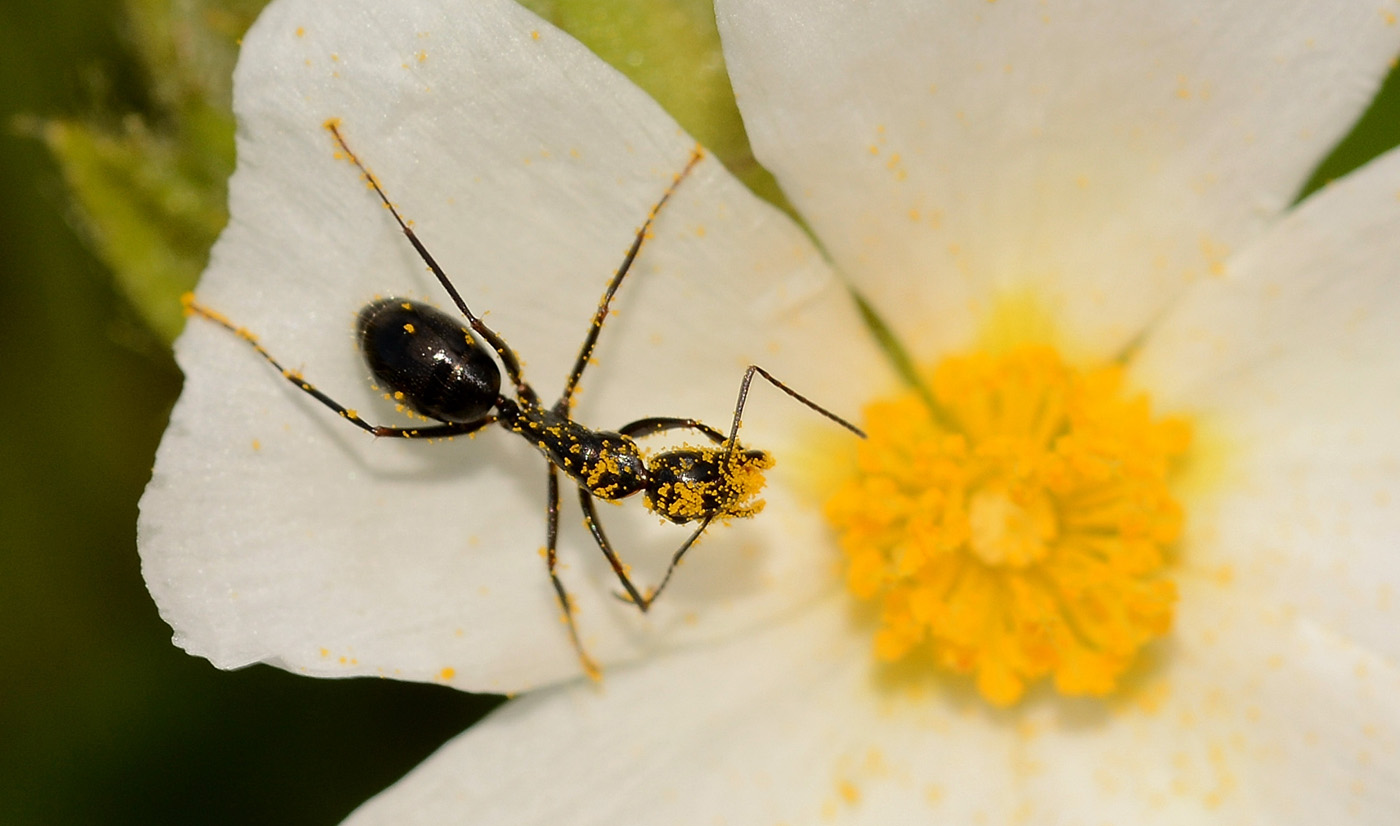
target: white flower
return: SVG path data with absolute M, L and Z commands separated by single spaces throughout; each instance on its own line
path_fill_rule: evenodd
M 1311 167 L 1365 104 L 1400 41 L 1393 2 L 1182 4 L 955 2 L 895 8 L 832 2 L 784 6 L 723 0 L 718 9 L 726 55 L 753 143 L 841 272 L 872 301 L 921 365 L 977 348 L 1022 305 L 1045 327 L 1019 331 L 1088 366 L 1123 358 L 1131 385 L 1197 429 L 1179 496 L 1187 517 L 1171 574 L 1179 594 L 1173 627 L 1110 699 L 1069 699 L 1040 686 L 1012 709 L 992 709 L 957 679 L 888 680 L 871 656 L 870 632 L 833 576 L 833 543 L 808 489 L 817 459 L 850 439 L 776 393 L 751 400 L 743 438 L 778 455 L 763 515 L 712 530 L 649 619 L 611 598 L 612 574 L 572 515 L 561 543 L 586 645 L 609 668 L 601 686 L 582 679 L 536 550 L 543 542 L 544 463 L 527 444 L 495 429 L 445 446 L 369 439 L 275 376 L 246 344 L 214 324 L 191 324 L 176 351 L 188 378 L 142 507 L 141 545 L 149 585 L 182 646 L 226 668 L 262 660 L 320 676 L 373 674 L 511 692 L 556 683 L 510 703 L 355 814 L 352 823 L 1101 823 L 1389 823 L 1400 803 L 1400 638 L 1394 631 L 1400 484 L 1400 154 L 1389 154 L 1291 210 L 1287 205 Z M 333 117 L 467 298 L 526 358 L 526 375 L 547 400 L 561 384 L 598 295 L 651 203 L 686 160 L 691 143 L 654 104 L 567 38 L 508 2 L 276 3 L 248 35 L 236 80 L 240 162 L 231 186 L 231 221 L 199 289 L 200 300 L 249 328 L 274 355 L 369 419 L 392 420 L 366 383 L 349 335 L 358 306 L 383 293 L 445 302 L 407 243 L 320 126 Z M 649 415 L 691 415 L 724 426 L 743 365 L 756 361 L 837 412 L 849 412 L 897 384 L 828 266 L 804 235 L 707 159 L 666 207 L 606 330 L 575 415 L 602 427 Z M 619 523 L 617 546 L 649 583 L 678 539 Z M 607 509 L 610 528 L 641 508 Z

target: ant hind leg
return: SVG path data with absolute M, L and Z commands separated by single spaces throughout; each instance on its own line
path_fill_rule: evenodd
M 490 327 L 470 309 L 452 282 L 387 195 L 377 179 L 351 149 L 341 134 L 339 120 L 333 118 L 324 123 L 347 160 L 355 166 L 392 216 L 411 245 L 476 333 L 482 336 L 497 354 L 521 398 L 537 402 L 537 394 L 524 379 L 519 357 L 499 333 Z
M 639 608 L 644 612 L 655 602 L 671 579 L 682 559 L 705 531 L 713 520 L 715 516 L 711 515 L 704 518 L 698 526 L 674 554 L 661 580 L 649 593 L 643 603 L 639 603 Z M 623 596 L 619 594 L 619 599 Z
M 585 489 L 579 488 L 580 500 L 586 523 L 596 542 L 610 563 L 625 592 L 613 594 L 621 600 L 636 606 L 641 612 L 646 613 L 665 588 L 682 559 L 714 519 L 714 515 L 706 516 L 674 554 L 660 582 L 643 596 L 627 573 L 626 568 L 614 550 L 601 525 L 592 496 Z
M 248 344 L 293 386 L 312 397 L 350 423 L 377 437 L 431 439 L 471 434 L 495 422 L 498 418 L 493 414 L 477 421 L 462 423 L 443 423 L 429 426 L 403 427 L 375 425 L 361 418 L 357 412 L 341 404 L 304 379 L 299 372 L 285 368 L 258 340 L 252 332 L 235 324 L 225 316 L 198 303 L 191 292 L 181 298 L 187 314 L 197 315 L 223 327 Z

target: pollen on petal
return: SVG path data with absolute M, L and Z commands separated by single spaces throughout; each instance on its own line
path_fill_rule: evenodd
M 1111 693 L 1141 647 L 1170 630 L 1177 591 L 1164 572 L 1185 515 L 1168 487 L 1168 476 L 1191 443 L 1191 427 L 1186 420 L 1153 418 L 1147 397 L 1125 395 L 1118 366 L 1082 371 L 1067 366 L 1052 347 L 1025 346 L 999 355 L 980 353 L 945 360 L 928 380 L 932 404 L 913 392 L 871 404 L 865 413 L 869 438 L 860 445 L 854 472 L 827 504 L 825 513 L 838 531 L 847 562 L 846 585 L 855 599 L 874 602 L 880 622 L 872 637 L 875 658 L 888 663 L 914 657 L 972 677 L 980 693 L 995 706 L 1013 705 L 1033 682 L 1048 677 L 1062 694 L 1099 696 Z

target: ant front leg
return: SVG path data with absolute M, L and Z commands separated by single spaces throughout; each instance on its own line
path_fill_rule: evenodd
M 723 445 L 726 440 L 725 435 L 716 429 L 696 419 L 668 417 L 649 417 L 626 424 L 618 431 L 631 438 L 639 438 L 679 429 L 695 430 L 717 445 Z M 636 605 L 644 613 L 654 603 L 669 582 L 682 559 L 708 527 L 715 515 L 711 514 L 704 517 L 698 526 L 674 553 L 660 582 L 643 597 L 639 597 L 634 588 L 629 588 L 627 595 L 614 593 L 618 598 Z M 594 534 L 601 547 L 606 544 L 599 525 Z M 595 518 L 589 525 L 597 524 Z M 609 549 L 605 548 L 605 553 L 609 553 Z
M 681 560 L 713 520 L 713 515 L 705 516 L 700 524 L 673 555 L 660 583 L 643 596 L 627 574 L 625 566 L 612 547 L 603 529 L 592 496 L 586 489 L 579 487 L 580 501 L 586 524 L 599 547 L 612 566 L 626 593 L 613 592 L 617 598 L 634 605 L 642 612 L 646 613 L 668 583 Z M 678 426 L 692 426 L 710 435 L 718 442 L 723 442 L 723 436 L 707 426 L 691 420 L 670 420 L 678 422 L 691 422 L 691 424 Z M 664 428 L 650 432 L 662 432 Z
M 699 525 L 673 555 L 667 569 L 658 585 L 650 591 L 645 601 L 639 604 L 639 608 L 644 612 L 656 601 L 672 577 L 683 557 L 705 531 L 715 516 L 711 515 L 705 517 Z
M 628 575 L 625 566 L 612 547 L 603 529 L 597 513 L 593 495 L 580 485 L 578 490 L 585 523 L 594 537 L 596 543 L 609 562 L 625 591 L 626 595 L 617 595 L 622 599 L 636 605 L 642 612 L 646 612 L 654 598 L 654 594 L 644 598 Z
M 576 650 L 585 673 L 592 679 L 596 681 L 601 679 L 601 671 L 598 666 L 586 652 L 581 642 L 573 612 L 572 602 L 557 572 L 557 544 L 559 517 L 559 495 L 558 468 L 551 462 L 548 467 L 547 534 L 546 560 L 549 574 L 566 621 L 570 638 Z

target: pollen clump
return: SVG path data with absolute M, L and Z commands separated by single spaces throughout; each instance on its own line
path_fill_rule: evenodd
M 1153 419 L 1146 397 L 1125 395 L 1119 366 L 1081 371 L 1065 365 L 1052 347 L 1023 347 L 1000 355 L 978 354 L 947 359 L 936 368 L 927 387 L 931 401 L 914 392 L 870 405 L 866 410 L 868 439 L 860 445 L 855 471 L 825 507 L 847 557 L 846 584 L 856 598 L 875 603 L 880 623 L 874 637 L 874 655 L 885 663 L 925 658 L 952 671 L 972 675 L 981 694 L 991 703 L 1004 707 L 1019 701 L 1029 683 L 1049 675 L 1060 692 L 1071 695 L 1109 694 L 1142 645 L 1169 631 L 1177 590 L 1163 574 L 1169 549 L 1180 533 L 1184 513 L 1167 486 L 1169 471 L 1190 445 L 1190 427 L 1184 419 Z

